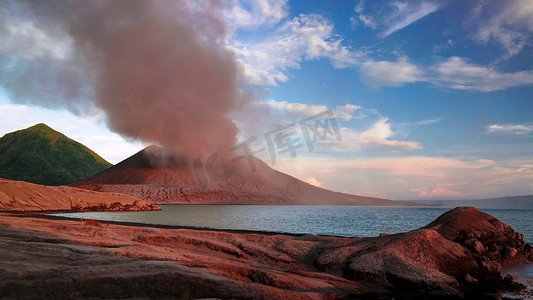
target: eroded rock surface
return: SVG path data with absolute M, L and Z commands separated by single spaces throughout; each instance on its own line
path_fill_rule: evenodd
M 521 289 L 510 277 L 502 278 L 499 271 L 502 265 L 520 262 L 531 262 L 531 246 L 523 244 L 523 238 L 506 225 L 474 208 L 455 208 L 423 228 L 405 233 L 369 238 L 348 238 L 307 235 L 289 235 L 137 226 L 105 223 L 92 224 L 27 216 L 0 214 L 0 271 L 0 296 L 6 298 L 23 298 L 38 293 L 46 298 L 179 298 L 185 295 L 192 298 L 255 299 L 495 299 L 499 292 Z M 489 251 L 492 246 L 499 250 L 497 255 Z M 478 242 L 466 242 L 473 238 Z

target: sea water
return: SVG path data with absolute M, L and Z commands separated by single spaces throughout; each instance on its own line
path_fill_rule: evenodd
M 93 212 L 54 214 L 58 216 L 109 221 L 128 222 L 219 229 L 260 231 L 284 233 L 325 235 L 355 237 L 366 237 L 377 236 L 381 233 L 391 234 L 409 231 L 425 226 L 450 209 L 445 207 L 378 207 L 356 206 L 285 206 L 263 205 L 161 205 L 162 211 L 132 212 Z M 524 234 L 526 242 L 533 243 L 533 209 L 480 209 L 512 227 L 516 231 Z

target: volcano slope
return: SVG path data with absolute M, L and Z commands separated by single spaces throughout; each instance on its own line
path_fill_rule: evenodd
M 274 204 L 297 205 L 337 205 L 388 206 L 421 205 L 416 203 L 388 200 L 354 195 L 330 191 L 309 184 L 271 168 L 260 160 L 252 156 L 247 159 L 242 159 L 223 164 L 203 164 L 186 156 L 175 155 L 161 147 L 150 146 L 116 165 L 89 178 L 70 185 L 75 187 L 104 192 L 117 192 L 137 197 L 159 204 Z

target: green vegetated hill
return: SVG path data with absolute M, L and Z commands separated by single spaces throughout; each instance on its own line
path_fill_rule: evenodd
M 89 177 L 106 169 L 112 165 L 106 161 L 90 149 L 58 132 L 41 123 L 25 129 L 9 133 L 0 138 L 0 177 L 7 179 L 23 181 L 46 185 L 62 185 L 71 183 Z

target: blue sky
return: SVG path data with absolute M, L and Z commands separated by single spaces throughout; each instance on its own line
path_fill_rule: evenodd
M 248 112 L 238 111 L 231 115 L 241 131 L 240 140 L 252 135 L 260 136 L 282 122 L 297 121 L 326 110 L 333 110 L 342 129 L 342 141 L 323 140 L 313 152 L 302 150 L 294 157 L 286 153 L 279 156 L 273 167 L 316 185 L 337 191 L 396 199 L 461 199 L 533 194 L 533 12 L 533 2 L 527 0 L 492 1 L 327 1 L 232 0 L 223 2 L 222 13 L 228 29 L 224 45 L 233 53 L 242 70 L 241 87 L 254 92 Z M 0 89 L 0 134 L 44 122 L 85 144 L 115 164 L 142 148 L 146 143 L 125 140 L 107 129 L 102 114 L 79 117 L 60 107 L 45 108 L 13 98 L 7 89 Z M 31 26 L 31 20 L 24 20 L 27 29 L 15 30 L 12 23 L 4 21 L 0 30 L 0 56 L 29 60 L 43 51 L 59 58 L 65 52 L 53 38 Z M 14 48 L 23 39 L 30 49 Z M 270 159 L 266 154 L 258 154 L 268 163 Z

